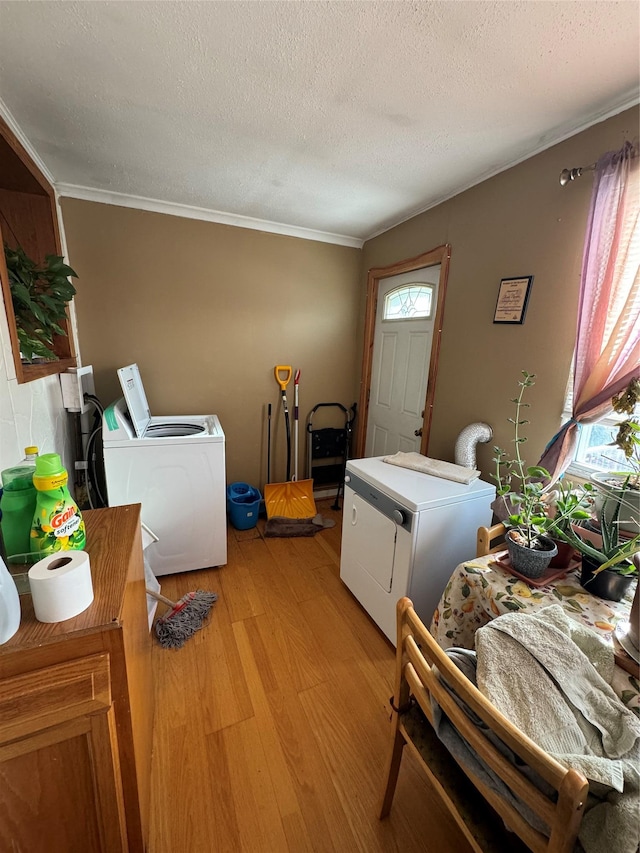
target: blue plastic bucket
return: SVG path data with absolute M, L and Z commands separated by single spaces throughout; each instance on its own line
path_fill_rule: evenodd
M 257 524 L 262 497 L 259 490 L 245 483 L 233 483 L 227 487 L 227 512 L 232 525 L 239 530 L 245 530 L 253 528 Z

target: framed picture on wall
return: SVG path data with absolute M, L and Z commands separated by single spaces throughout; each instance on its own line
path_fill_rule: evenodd
M 493 323 L 508 324 L 523 324 L 531 287 L 534 275 L 521 277 L 501 279 Z

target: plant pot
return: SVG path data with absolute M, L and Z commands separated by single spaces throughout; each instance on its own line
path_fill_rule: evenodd
M 506 536 L 506 542 L 512 567 L 527 578 L 538 579 L 548 567 L 551 560 L 557 553 L 557 547 L 551 538 L 542 535 L 537 537 L 538 541 L 544 545 L 544 550 L 531 548 L 519 544 L 512 539 L 513 531 L 509 531 Z
M 622 488 L 627 475 L 619 472 L 604 472 L 591 475 L 591 479 L 597 488 L 595 496 L 595 514 L 599 519 L 604 505 L 605 518 L 611 519 L 619 502 L 622 501 L 618 518 L 619 529 L 634 536 L 640 533 L 640 489 L 628 487 Z
M 633 575 L 623 575 L 613 570 L 607 569 L 598 574 L 594 574 L 600 564 L 588 556 L 583 554 L 580 582 L 584 589 L 596 596 L 608 600 L 617 602 L 622 600 L 637 576 Z
M 568 568 L 576 552 L 573 546 L 569 543 L 551 537 L 557 548 L 557 553 L 551 560 L 548 567 L 555 568 Z

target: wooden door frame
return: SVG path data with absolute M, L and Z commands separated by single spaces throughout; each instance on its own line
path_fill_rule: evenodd
M 370 269 L 368 273 L 364 333 L 363 356 L 358 411 L 359 415 L 356 436 L 354 457 L 361 458 L 365 451 L 369 409 L 370 387 L 371 380 L 379 281 L 383 279 L 431 266 L 441 265 L 438 288 L 437 302 L 425 401 L 420 452 L 425 455 L 428 447 L 437 374 L 445 299 L 451 250 L 450 244 L 445 244 L 418 256 L 395 263 L 386 267 Z

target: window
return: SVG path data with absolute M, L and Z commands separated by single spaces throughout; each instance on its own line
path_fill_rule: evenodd
M 383 320 L 399 320 L 424 318 L 431 319 L 432 313 L 432 307 L 433 287 L 419 283 L 404 285 L 388 293 L 385 298 L 383 316 Z
M 594 424 L 584 424 L 579 428 L 577 441 L 573 458 L 567 470 L 568 472 L 580 477 L 587 478 L 594 473 L 606 471 L 620 471 L 633 470 L 633 466 L 625 456 L 621 449 L 613 444 L 617 434 L 619 424 L 628 418 L 628 415 L 616 414 L 612 409 L 611 413 Z M 572 418 L 572 398 L 573 370 L 572 368 L 568 385 L 564 411 L 562 417 L 562 423 Z M 636 416 L 640 417 L 640 412 L 636 411 Z
M 604 471 L 617 471 L 634 470 L 621 449 L 616 446 L 610 446 L 615 439 L 618 429 L 618 424 L 625 418 L 613 416 L 591 425 L 583 425 L 579 431 L 574 458 L 568 469 L 569 473 L 573 473 L 579 476 L 587 477 L 592 473 Z

